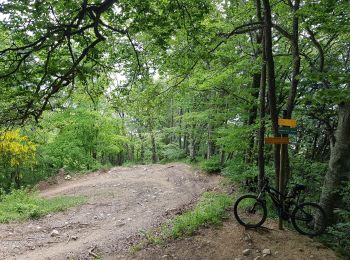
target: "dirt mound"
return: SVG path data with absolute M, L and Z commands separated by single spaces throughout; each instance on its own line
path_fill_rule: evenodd
M 133 255 L 129 253 L 130 246 L 135 244 L 143 238 L 142 231 L 151 229 L 185 209 L 197 200 L 204 191 L 217 187 L 221 177 L 201 174 L 186 164 L 176 164 L 127 167 L 120 167 L 114 168 L 107 172 L 97 172 L 82 176 L 78 176 L 66 181 L 61 179 L 55 184 L 41 190 L 41 196 L 48 197 L 67 195 L 73 196 L 82 195 L 87 197 L 87 203 L 60 213 L 49 215 L 41 219 L 9 224 L 0 224 L 0 259 L 92 259 L 97 256 L 103 259 L 256 259 L 262 255 L 262 249 L 268 249 L 272 252 L 265 259 L 337 259 L 332 251 L 313 241 L 294 232 L 277 230 L 272 221 L 269 225 L 269 229 L 257 231 L 247 231 L 232 219 L 228 221 L 219 229 L 203 229 L 197 236 L 177 240 L 163 246 L 147 248 Z M 246 256 L 242 255 L 245 249 L 249 249 Z

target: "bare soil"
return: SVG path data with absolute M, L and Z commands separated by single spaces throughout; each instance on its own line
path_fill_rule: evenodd
M 150 247 L 123 258 L 120 256 L 112 256 L 107 259 L 142 259 L 146 260 L 161 259 L 180 259 L 203 260 L 257 260 L 270 259 L 293 260 L 324 260 L 341 259 L 341 257 L 336 255 L 333 251 L 321 244 L 309 238 L 290 230 L 278 230 L 278 225 L 272 221 L 265 222 L 264 228 L 247 230 L 231 218 L 218 228 L 213 227 L 205 229 L 201 229 L 196 236 L 184 238 L 172 241 L 164 245 Z M 269 249 L 272 254 L 266 255 L 262 254 L 264 249 Z M 249 249 L 249 254 L 244 255 L 242 251 Z
M 8 224 L 0 224 L 0 259 L 92 259 L 98 257 L 102 259 L 234 259 L 238 257 L 242 259 L 254 259 L 262 254 L 262 250 L 266 248 L 270 249 L 272 254 L 265 257 L 273 259 L 338 259 L 334 252 L 316 242 L 291 231 L 278 231 L 273 221 L 269 221 L 268 228 L 256 231 L 247 231 L 232 219 L 225 222 L 223 227 L 219 228 L 202 229 L 197 236 L 172 241 L 164 245 L 146 248 L 131 255 L 129 249 L 143 238 L 142 232 L 157 226 L 195 202 L 204 191 L 216 189 L 219 185 L 220 177 L 204 175 L 187 165 L 179 163 L 165 165 L 154 165 L 114 168 L 107 172 L 97 172 L 82 176 L 75 176 L 71 181 L 66 181 L 61 178 L 56 185 L 41 185 L 40 195 L 44 197 L 52 197 L 66 195 L 73 196 L 82 195 L 87 197 L 87 203 L 56 214 L 48 215 L 40 219 Z M 242 251 L 248 248 L 252 249 L 248 256 L 243 256 Z M 53 230 L 58 230 L 58 235 L 50 235 Z

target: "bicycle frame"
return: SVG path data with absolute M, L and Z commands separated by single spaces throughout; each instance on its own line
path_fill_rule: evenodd
M 257 199 L 261 200 L 265 202 L 265 193 L 268 193 L 275 207 L 279 212 L 279 214 L 287 214 L 288 218 L 290 217 L 289 208 L 292 204 L 297 205 L 298 205 L 300 196 L 300 191 L 296 194 L 289 196 L 283 194 L 277 190 L 272 187 L 270 187 L 268 182 L 266 179 L 263 187 L 257 197 Z M 286 206 L 284 202 L 286 201 L 289 200 L 288 209 L 286 210 L 285 206 Z

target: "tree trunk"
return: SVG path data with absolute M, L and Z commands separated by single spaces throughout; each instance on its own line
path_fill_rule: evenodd
M 329 223 L 334 223 L 336 219 L 333 210 L 336 208 L 340 208 L 344 205 L 343 196 L 341 195 L 340 190 L 344 184 L 347 184 L 350 178 L 350 135 L 349 137 L 350 129 L 350 103 L 343 103 L 339 105 L 337 129 L 335 133 L 335 142 L 331 144 L 331 152 L 328 169 L 325 178 L 321 196 L 320 203 L 326 213 Z
M 221 148 L 220 155 L 220 166 L 223 167 L 225 163 L 225 156 L 226 158 L 225 152 L 223 148 Z
M 154 163 L 158 162 L 159 158 L 158 157 L 155 138 L 154 135 L 154 134 L 155 133 L 151 132 L 151 142 L 152 150 L 151 148 L 152 152 L 152 162 Z
M 258 158 L 259 178 L 258 177 L 259 184 L 259 188 L 261 189 L 263 185 L 263 180 L 265 177 L 265 166 L 264 147 L 265 125 L 265 107 L 266 85 L 266 64 L 264 63 L 263 62 L 261 72 L 260 93 L 260 104 L 259 111 L 260 123 L 258 135 L 258 141 L 259 139 L 258 148 Z M 263 56 L 264 58 L 265 54 L 263 51 Z
M 292 55 L 292 68 L 293 66 L 291 85 L 289 92 L 287 104 L 286 118 L 291 118 L 294 108 L 298 85 L 300 80 L 300 69 L 301 63 L 300 63 L 299 40 L 299 17 L 298 12 L 300 5 L 300 0 L 295 0 L 293 6 L 292 4 L 293 20 L 292 24 L 293 28 L 291 41 Z M 285 168 L 284 172 L 286 176 L 284 176 L 284 184 L 283 190 L 286 187 L 290 176 L 290 169 L 288 149 L 284 149 L 283 154 Z
M 258 179 L 259 189 L 261 189 L 263 185 L 263 180 L 265 177 L 265 164 L 264 147 L 265 125 L 265 111 L 266 101 L 265 103 L 266 95 L 266 65 L 265 61 L 266 59 L 265 48 L 262 48 L 260 52 L 262 56 L 262 60 L 263 62 L 261 68 L 260 78 L 259 101 L 259 114 L 260 124 L 258 134 L 258 170 L 259 168 Z M 256 9 L 257 17 L 259 22 L 263 22 L 262 14 L 261 9 L 261 0 L 256 0 Z M 264 36 L 263 31 L 260 31 L 260 43 L 265 47 L 264 40 Z
M 183 146 L 183 150 L 184 150 L 186 155 L 189 155 L 190 154 L 189 147 L 188 134 L 185 134 L 184 137 Z
M 194 138 L 191 138 L 191 141 L 189 147 L 189 151 L 190 159 L 191 161 L 195 161 L 196 159 L 196 143 Z
M 252 91 L 252 96 L 257 100 L 259 96 L 259 90 L 261 74 L 259 73 L 254 73 L 252 79 L 252 87 L 251 85 Z M 245 161 L 249 164 L 253 162 L 254 155 L 253 152 L 254 152 L 255 136 L 253 133 L 250 137 L 248 149 Z M 249 125 L 253 125 L 256 121 L 257 115 L 257 107 L 254 103 L 251 108 L 249 110 L 249 115 L 247 124 Z M 257 40 L 257 43 L 259 43 L 259 40 Z M 256 51 L 260 53 L 260 50 Z M 258 54 L 255 55 L 258 56 Z
M 272 128 L 274 136 L 278 137 L 278 118 L 277 105 L 276 94 L 275 73 L 274 62 L 272 48 L 272 26 L 271 9 L 269 0 L 263 0 L 264 14 L 264 32 L 263 30 L 264 39 L 263 43 L 264 43 L 265 54 L 266 70 L 266 74 L 268 85 L 268 94 L 271 120 L 272 124 Z M 276 183 L 277 187 L 279 182 L 280 162 L 280 145 L 274 145 L 274 156 Z
M 19 166 L 16 166 L 15 174 L 14 177 L 16 188 L 19 189 L 21 184 L 20 177 L 20 171 Z
M 300 64 L 299 41 L 299 17 L 297 13 L 299 9 L 300 1 L 301 0 L 296 0 L 292 8 L 293 10 L 293 29 L 291 41 L 292 53 L 292 68 L 293 66 L 292 77 L 291 86 L 289 92 L 287 104 L 287 118 L 291 118 L 294 107 L 298 84 L 299 84 L 300 70 Z
M 178 137 L 179 147 L 181 150 L 182 146 L 182 137 L 181 133 L 182 129 L 182 120 L 183 112 L 182 107 L 179 112 L 179 129 L 180 129 Z
M 140 149 L 140 160 L 142 164 L 144 161 L 145 150 L 144 143 L 144 139 L 141 133 L 139 132 L 138 131 L 138 135 L 141 142 Z
M 206 158 L 207 159 L 209 160 L 212 156 L 214 152 L 214 143 L 212 139 L 212 133 L 213 131 L 211 123 L 208 123 L 208 142 Z

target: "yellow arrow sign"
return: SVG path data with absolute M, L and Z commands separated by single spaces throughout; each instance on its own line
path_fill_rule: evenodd
M 297 121 L 293 119 L 283 119 L 279 118 L 278 121 L 278 125 L 281 126 L 285 126 L 296 127 L 297 123 Z
M 264 138 L 265 144 L 288 144 L 289 142 L 289 138 L 287 137 L 266 137 Z

